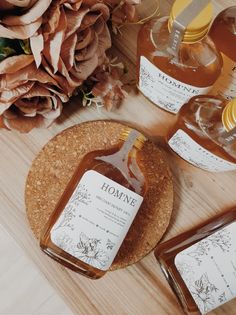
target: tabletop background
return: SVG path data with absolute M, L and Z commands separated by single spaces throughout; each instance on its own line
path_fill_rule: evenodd
M 119 109 L 107 113 L 104 109 L 88 108 L 82 108 L 76 98 L 70 105 L 66 105 L 62 117 L 47 130 L 34 130 L 28 134 L 21 134 L 4 130 L 0 130 L 0 146 L 1 150 L 0 159 L 0 246 L 1 250 L 0 267 L 0 315 L 26 315 L 69 314 L 93 315 L 100 314 L 155 315 L 179 315 L 183 313 L 161 272 L 152 252 L 139 262 L 125 269 L 107 273 L 102 279 L 93 281 L 67 270 L 44 255 L 40 250 L 37 242 L 34 238 L 28 224 L 25 212 L 24 197 L 25 181 L 32 161 L 43 146 L 58 133 L 68 127 L 88 120 L 105 119 L 113 119 L 139 127 L 155 141 L 161 143 L 159 135 L 164 135 L 174 116 L 157 108 L 141 95 L 133 90 Z M 232 208 L 236 205 L 236 185 L 235 172 L 231 172 L 219 174 L 210 173 L 196 169 L 169 152 L 168 157 L 173 174 L 175 195 L 173 215 L 168 230 L 163 239 L 168 239 L 193 227 L 216 214 Z M 135 79 L 135 62 L 136 38 L 138 26 L 131 26 L 122 28 L 122 34 L 114 39 L 115 51 L 128 66 L 130 80 Z M 236 302 L 235 300 L 214 311 L 210 315 L 236 315 Z M 156 0 L 143 0 L 143 4 L 139 10 L 142 17 L 146 16 L 155 10 Z M 235 4 L 235 0 L 214 0 L 215 14 L 225 7 Z M 168 14 L 172 1 L 161 1 L 161 11 L 163 15 Z

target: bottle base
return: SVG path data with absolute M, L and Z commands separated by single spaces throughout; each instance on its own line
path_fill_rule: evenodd
M 41 250 L 51 258 L 67 268 L 75 272 L 85 276 L 88 278 L 96 280 L 97 279 L 101 278 L 106 272 L 107 271 L 100 270 L 89 265 L 81 261 L 78 264 L 78 260 L 74 258 L 72 262 L 72 258 L 68 258 L 68 259 L 61 254 L 57 253 L 49 248 L 44 246 L 40 243 Z

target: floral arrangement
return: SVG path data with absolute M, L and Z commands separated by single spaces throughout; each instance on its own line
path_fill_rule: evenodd
M 67 102 L 71 96 L 79 92 L 83 94 L 83 105 L 94 103 L 104 105 L 108 110 L 120 103 L 127 93 L 122 89 L 121 74 L 118 67 L 112 66 L 112 62 L 107 55 L 107 51 L 111 46 L 110 28 L 116 33 L 122 24 L 135 21 L 136 17 L 135 6 L 142 0 L 8 0 L 0 0 L 0 116 L 2 124 L 7 128 L 27 132 L 36 127 L 47 127 L 61 114 L 63 103 Z

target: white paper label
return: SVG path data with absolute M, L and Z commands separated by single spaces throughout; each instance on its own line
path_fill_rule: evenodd
M 192 86 L 179 81 L 171 77 L 163 72 L 151 63 L 148 59 L 141 55 L 140 64 L 139 87 L 141 92 L 155 104 L 159 106 L 164 109 L 173 113 L 177 113 L 184 103 L 186 103 L 191 97 L 202 94 L 207 94 L 212 87 L 206 87 L 204 88 Z
M 193 165 L 208 171 L 217 172 L 236 170 L 236 163 L 229 162 L 221 158 L 207 150 L 201 146 L 196 142 L 186 133 L 183 130 L 179 129 L 171 138 L 168 142 L 169 146 L 181 157 Z
M 198 242 L 176 255 L 175 260 L 176 267 L 184 281 L 199 309 L 201 314 L 205 314 L 236 297 L 236 222 L 235 222 L 222 229 L 214 233 L 210 236 Z
M 86 263 L 101 270 L 107 270 L 112 263 L 120 246 L 122 243 L 143 200 L 143 197 L 95 171 L 89 170 L 84 174 L 63 211 L 51 231 L 51 239 L 53 243 L 66 252 Z
M 214 95 L 220 95 L 224 98 L 230 100 L 236 97 L 236 63 L 226 56 L 226 55 L 222 54 L 223 60 L 223 68 L 222 73 L 218 80 L 216 82 L 211 92 Z

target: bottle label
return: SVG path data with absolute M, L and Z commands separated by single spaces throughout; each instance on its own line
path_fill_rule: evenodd
M 219 95 L 223 97 L 225 99 L 231 100 L 236 97 L 236 62 L 235 62 L 228 57 L 226 55 L 222 54 L 223 60 L 223 68 L 222 73 L 218 80 L 216 82 L 211 92 L 214 95 Z
M 188 162 L 195 166 L 203 169 L 208 171 L 217 172 L 225 171 L 236 170 L 236 163 L 229 162 L 221 158 L 207 150 L 201 146 L 196 142 L 186 133 L 183 130 L 179 129 L 168 141 L 169 146 L 181 157 Z
M 155 104 L 168 111 L 173 113 L 177 113 L 184 103 L 186 103 L 191 97 L 202 94 L 207 94 L 211 87 L 206 87 L 204 88 L 192 86 L 179 81 L 171 77 L 163 72 L 155 66 L 145 57 L 141 55 L 140 62 L 139 87 L 141 92 Z
M 235 222 L 203 239 L 176 255 L 175 260 L 175 265 L 198 307 L 202 315 L 205 314 L 236 297 L 236 222 Z
M 107 270 L 112 263 L 120 246 L 122 243 L 143 200 L 143 197 L 95 171 L 89 170 L 84 174 L 60 216 L 51 231 L 51 239 L 54 244 L 66 252 L 80 260 L 92 266 L 101 270 Z

